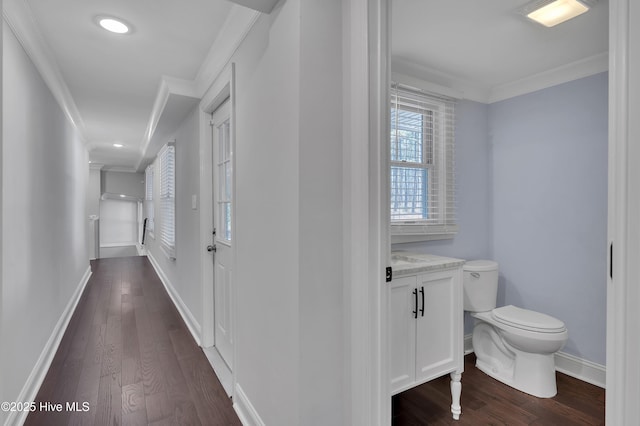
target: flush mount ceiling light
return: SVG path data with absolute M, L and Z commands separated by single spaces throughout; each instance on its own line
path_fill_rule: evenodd
M 117 148 L 122 148 L 123 146 L 123 145 L 118 143 L 114 143 L 113 146 Z
M 96 23 L 102 28 L 108 31 L 118 34 L 129 34 L 132 27 L 124 21 L 122 19 L 108 16 L 99 16 L 95 18 Z
M 588 11 L 594 4 L 596 0 L 538 0 L 524 6 L 521 12 L 528 18 L 546 27 L 552 27 L 582 14 Z

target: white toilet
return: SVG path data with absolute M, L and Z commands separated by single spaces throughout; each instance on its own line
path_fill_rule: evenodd
M 526 393 L 539 397 L 548 398 L 557 394 L 554 353 L 563 347 L 568 337 L 568 332 L 563 322 L 551 316 L 510 305 L 496 308 L 498 280 L 498 262 L 487 260 L 467 261 L 464 267 L 464 310 L 469 311 L 476 320 L 472 337 L 473 348 L 477 358 L 476 365 L 479 369 L 495 379 Z

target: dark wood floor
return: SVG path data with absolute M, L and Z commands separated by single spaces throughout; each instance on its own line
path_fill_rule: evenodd
M 54 426 L 61 425 L 192 425 L 221 426 L 240 425 L 231 403 L 201 350 L 196 344 L 146 257 L 102 259 L 92 263 L 93 275 L 84 292 L 37 397 L 36 404 L 44 402 L 64 404 L 63 412 L 36 411 L 30 414 L 25 424 Z M 538 399 L 513 389 L 485 375 L 474 367 L 475 357 L 469 354 L 465 359 L 465 369 L 461 402 L 463 413 L 459 421 L 451 420 L 449 377 L 438 379 L 395 396 L 392 404 L 393 426 L 424 425 L 563 425 L 604 425 L 604 390 L 562 374 L 557 373 L 558 395 L 550 399 Z M 78 403 L 78 411 L 67 411 L 66 403 Z
M 229 400 L 201 349 L 197 346 L 146 257 L 102 259 L 92 263 L 93 274 L 84 292 L 37 397 L 36 407 L 42 402 L 63 403 L 63 411 L 58 413 L 38 410 L 28 416 L 25 425 L 158 425 L 241 425 Z M 67 411 L 66 403 L 77 403 L 78 411 Z
M 465 371 L 462 377 L 462 393 L 461 398 L 462 414 L 459 421 L 452 420 L 450 409 L 451 400 L 448 375 L 394 396 L 392 406 L 393 426 L 442 425 L 508 425 L 512 426 L 525 425 L 554 426 L 585 425 L 605 425 L 605 390 L 573 378 L 561 373 L 557 373 L 558 394 L 554 398 L 540 399 L 518 391 L 493 379 L 475 368 L 475 356 L 471 354 L 465 357 Z

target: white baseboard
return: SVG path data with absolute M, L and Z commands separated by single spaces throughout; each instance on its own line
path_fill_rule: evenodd
M 563 352 L 559 352 L 555 354 L 556 370 L 570 376 L 602 388 L 606 388 L 606 366 L 591 362 Z
M 100 244 L 100 248 L 124 247 L 134 246 L 138 246 L 136 241 L 131 241 L 133 242 L 127 242 L 107 243 L 102 243 Z
M 563 352 L 557 352 L 555 356 L 556 371 L 560 372 L 585 382 L 598 386 L 602 388 L 606 388 L 606 366 L 601 365 Z M 472 341 L 472 334 L 467 334 L 464 339 L 464 351 L 465 355 L 473 352 Z
M 178 293 L 151 253 L 148 253 L 147 256 L 160 279 L 181 316 L 198 345 L 201 346 L 201 326 L 183 301 Z
M 148 255 L 148 251 L 142 244 L 138 243 L 137 242 L 136 247 L 137 251 L 139 256 L 146 256 Z
M 82 294 L 92 274 L 90 266 L 86 271 L 55 326 L 37 361 L 19 395 L 14 401 L 34 401 L 49 369 L 72 316 L 76 308 Z M 24 424 L 29 411 L 23 411 L 21 412 L 9 412 L 4 424 L 6 426 L 15 426 Z
M 202 348 L 203 351 L 228 396 L 232 398 L 233 384 L 233 376 L 231 371 L 223 359 L 216 348 L 212 346 L 213 347 Z
M 241 385 L 236 384 L 235 394 L 233 406 L 243 426 L 265 426 L 265 424 L 262 420 L 244 392 L 240 386 Z

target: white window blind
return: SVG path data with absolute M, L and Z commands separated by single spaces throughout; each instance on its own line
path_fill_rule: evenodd
M 149 233 L 153 233 L 154 229 L 154 216 L 153 193 L 153 181 L 154 177 L 153 166 L 149 165 L 145 170 L 145 202 L 147 223 L 146 228 Z
M 394 83 L 391 90 L 390 180 L 390 193 L 392 234 L 416 235 L 421 234 L 452 234 L 457 232 L 455 205 L 454 146 L 455 100 Z
M 175 147 L 173 143 L 169 143 L 162 149 L 158 155 L 160 166 L 160 244 L 166 255 L 170 258 L 176 258 L 175 235 Z

